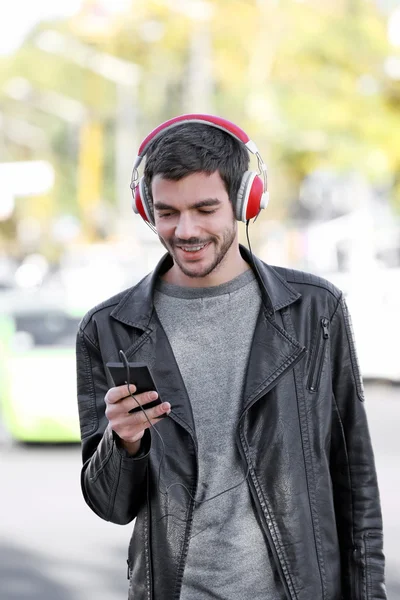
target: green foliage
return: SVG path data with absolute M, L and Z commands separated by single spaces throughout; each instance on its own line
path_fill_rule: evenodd
M 210 35 L 212 58 L 210 73 L 213 83 L 210 103 L 213 111 L 241 124 L 257 142 L 270 167 L 275 196 L 281 198 L 271 213 L 281 219 L 296 196 L 301 179 L 313 169 L 323 166 L 338 170 L 359 169 L 375 183 L 400 180 L 400 126 L 400 82 L 389 79 L 384 68 L 385 60 L 392 52 L 387 43 L 385 19 L 370 2 L 334 2 L 303 1 L 213 0 L 209 21 L 204 24 L 179 10 L 179 4 L 162 0 L 135 0 L 130 13 L 113 21 L 106 36 L 94 38 L 76 29 L 76 22 L 43 23 L 32 32 L 14 57 L 0 60 L 0 102 L 3 110 L 40 127 L 51 141 L 47 156 L 57 168 L 56 185 L 52 195 L 52 212 L 57 215 L 67 211 L 78 214 L 76 173 L 79 156 L 79 126 L 73 126 L 52 115 L 41 112 L 29 104 L 10 100 L 5 91 L 7 82 L 14 77 L 27 78 L 38 92 L 55 91 L 86 105 L 91 116 L 105 125 L 103 200 L 115 203 L 115 147 L 114 130 L 117 92 L 113 83 L 77 65 L 67 55 L 63 58 L 41 51 L 34 42 L 40 33 L 50 29 L 74 36 L 98 51 L 106 52 L 137 64 L 141 70 L 137 99 L 138 130 L 134 132 L 134 139 L 139 139 L 160 122 L 186 110 L 187 85 L 192 56 L 191 41 L 201 27 L 207 27 Z M 32 157 L 43 158 L 43 151 L 29 151 L 7 141 L 3 146 L 3 160 L 13 160 L 25 153 Z M 399 186 L 393 188 L 393 201 L 400 206 L 400 193 Z

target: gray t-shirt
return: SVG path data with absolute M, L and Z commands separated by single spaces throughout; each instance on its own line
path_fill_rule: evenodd
M 167 335 L 188 392 L 193 412 L 198 445 L 199 479 L 196 500 L 204 500 L 243 481 L 246 474 L 237 447 L 235 432 L 242 404 L 243 385 L 255 326 L 261 304 L 261 294 L 253 272 L 248 270 L 231 281 L 218 286 L 205 288 L 187 288 L 169 284 L 161 280 L 157 284 L 154 299 L 156 311 Z M 196 507 L 180 600 L 248 600 L 249 596 L 254 600 L 285 600 L 285 595 L 271 556 L 267 541 L 258 523 L 253 508 L 248 484 L 245 480 L 241 485 Z

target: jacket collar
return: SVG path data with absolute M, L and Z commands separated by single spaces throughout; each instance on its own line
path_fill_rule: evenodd
M 127 292 L 111 313 L 112 317 L 119 321 L 145 331 L 149 329 L 149 324 L 154 311 L 153 296 L 156 280 L 173 265 L 172 257 L 167 252 L 159 262 L 154 271 L 149 274 L 134 287 Z M 280 276 L 274 268 L 268 265 L 253 255 L 253 262 L 256 268 L 252 264 L 251 255 L 248 249 L 240 244 L 240 251 L 242 256 L 251 266 L 259 283 L 265 309 L 269 315 L 291 304 L 302 296 Z

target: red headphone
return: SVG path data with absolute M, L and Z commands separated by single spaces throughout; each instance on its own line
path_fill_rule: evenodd
M 237 197 L 233 203 L 236 219 L 244 222 L 257 216 L 260 211 L 268 206 L 269 194 L 267 188 L 267 168 L 261 157 L 255 144 L 243 130 L 228 120 L 216 116 L 200 114 L 187 114 L 170 119 L 157 127 L 144 139 L 139 148 L 138 155 L 134 163 L 132 177 L 130 186 L 132 190 L 133 200 L 133 209 L 135 213 L 140 215 L 146 222 L 154 226 L 154 221 L 151 197 L 143 177 L 139 178 L 138 168 L 145 155 L 150 143 L 166 131 L 184 122 L 191 123 L 203 123 L 220 129 L 231 135 L 237 140 L 244 144 L 248 151 L 256 155 L 258 162 L 259 172 L 247 171 L 243 175 Z

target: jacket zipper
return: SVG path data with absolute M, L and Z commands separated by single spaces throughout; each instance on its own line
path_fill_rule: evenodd
M 148 569 L 149 591 L 149 598 L 152 600 L 153 596 L 152 587 L 153 589 L 152 580 L 152 570 L 151 547 L 151 535 L 150 531 L 151 525 L 151 512 L 149 496 L 149 481 L 147 475 L 147 517 L 148 521 L 147 532 L 148 556 Z M 132 561 L 129 555 L 128 557 L 127 562 L 127 578 L 129 582 L 132 574 Z
M 330 321 L 324 316 L 320 321 L 320 331 L 318 335 L 316 348 L 311 368 L 307 386 L 310 391 L 315 392 L 318 390 L 321 378 L 327 340 L 328 340 L 330 335 L 329 329 Z
M 196 465 L 197 471 L 196 482 L 194 486 L 191 490 L 191 495 L 187 521 L 185 530 L 184 541 L 185 548 L 178 566 L 178 573 L 185 566 L 190 540 L 190 535 L 192 527 L 193 522 L 195 501 L 197 493 L 198 481 L 199 466 L 198 461 L 198 449 L 197 440 L 190 434 L 194 443 L 196 460 Z M 182 582 L 182 577 L 180 585 L 179 590 L 173 590 L 178 592 L 175 597 L 178 599 L 180 595 Z
M 259 510 L 263 517 L 260 521 L 265 524 L 263 528 L 267 538 L 270 546 L 280 578 L 284 588 L 286 596 L 288 600 L 294 600 L 288 586 L 285 575 L 284 575 L 280 560 L 277 553 L 272 537 L 269 530 L 268 524 L 266 523 L 264 515 L 252 477 L 250 477 L 250 485 L 253 491 L 253 497 L 255 498 L 259 508 Z
M 265 529 L 275 560 L 288 600 L 292 600 L 292 596 L 289 590 L 272 538 L 269 531 L 268 525 L 265 523 L 266 527 Z M 190 533 L 193 520 L 194 506 L 194 501 L 191 499 L 188 516 L 184 541 L 186 545 L 185 551 L 181 558 L 178 570 L 181 569 L 182 564 L 185 564 L 188 550 L 188 538 L 190 539 Z M 239 417 L 239 422 L 247 410 L 265 394 L 276 384 L 286 372 L 287 368 L 279 375 L 255 397 L 251 403 Z M 294 357 L 288 366 L 294 366 L 301 360 L 306 350 L 305 348 L 302 348 L 298 355 Z M 198 454 L 197 441 L 192 437 L 194 443 L 197 468 L 197 474 L 198 472 Z M 254 484 L 251 479 L 251 484 L 253 488 L 254 494 L 259 504 L 261 515 L 263 513 Z M 247 462 L 243 447 L 239 443 L 239 449 L 246 464 Z M 192 495 L 196 498 L 197 488 L 197 481 Z M 177 593 L 181 593 L 179 589 Z
M 249 482 L 253 492 L 253 498 L 255 498 L 259 508 L 259 514 L 263 517 L 261 521 L 264 525 L 264 530 L 270 546 L 275 562 L 277 568 L 288 600 L 292 600 L 292 595 L 289 589 L 274 543 L 267 523 L 265 519 L 263 511 L 257 492 L 253 479 L 250 477 Z M 261 397 L 267 393 L 286 372 L 285 370 L 268 386 L 254 398 L 251 403 L 240 416 L 240 421 L 244 415 Z M 305 348 L 303 348 L 301 352 L 297 355 L 290 365 L 291 366 L 295 366 L 302 358 L 305 352 Z M 242 443 L 239 444 L 239 449 L 245 464 L 248 464 L 245 452 Z
M 147 472 L 147 514 L 148 522 L 147 533 L 148 555 L 149 584 L 149 599 L 153 599 L 153 584 L 152 567 L 151 544 L 151 513 L 150 498 L 149 481 L 149 477 Z
M 354 584 L 355 600 L 364 600 L 363 589 L 363 581 L 362 576 L 365 565 L 364 556 L 364 549 L 363 544 L 354 548 L 353 553 L 354 560 L 355 564 L 353 580 Z

